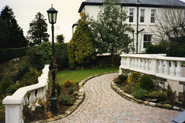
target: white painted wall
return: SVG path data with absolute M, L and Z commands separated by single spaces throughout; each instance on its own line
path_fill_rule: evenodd
M 141 9 L 145 9 L 145 21 L 144 23 L 140 23 L 140 20 L 139 21 L 139 25 L 138 30 L 140 30 L 144 28 L 145 30 L 139 33 L 138 38 L 138 52 L 140 53 L 145 52 L 145 48 L 143 48 L 143 42 L 144 34 L 151 34 L 153 35 L 152 42 L 153 43 L 154 43 L 154 39 L 155 35 L 152 33 L 151 28 L 156 24 L 150 23 L 151 11 L 151 9 L 156 9 L 156 11 L 157 13 L 159 8 L 144 7 L 140 7 L 139 9 L 139 13 L 141 12 L 140 11 Z M 136 28 L 137 20 L 137 7 L 128 6 L 126 7 L 122 7 L 122 10 L 125 10 L 129 15 L 129 10 L 130 8 L 134 9 L 134 21 L 133 23 L 129 23 L 129 22 L 128 18 L 125 22 L 129 24 L 133 27 L 135 31 L 134 36 L 134 40 L 135 38 L 134 42 L 135 48 L 136 46 L 136 30 L 137 26 Z M 82 10 L 85 11 L 88 15 L 89 13 L 89 16 L 94 18 L 96 21 L 97 17 L 98 13 L 99 13 L 100 9 L 101 6 L 85 5 L 84 9 Z M 132 33 L 128 33 L 131 38 L 133 38 L 133 34 Z M 140 19 L 140 14 L 139 15 L 139 17 Z M 132 42 L 131 46 L 133 44 Z

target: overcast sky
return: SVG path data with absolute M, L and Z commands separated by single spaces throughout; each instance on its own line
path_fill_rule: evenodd
M 29 23 L 34 19 L 36 14 L 39 12 L 41 12 L 47 20 L 46 22 L 48 23 L 48 33 L 50 36 L 49 40 L 51 41 L 51 24 L 49 24 L 48 19 L 47 12 L 46 12 L 51 6 L 52 3 L 53 5 L 53 6 L 58 12 L 57 19 L 57 23 L 54 25 L 55 29 L 55 36 L 61 34 L 63 34 L 65 38 L 65 42 L 69 42 L 72 36 L 72 27 L 73 23 L 77 22 L 80 17 L 78 11 L 81 4 L 84 0 L 0 0 L 0 12 L 7 4 L 13 11 L 18 24 L 23 29 L 25 37 L 27 34 L 28 29 L 29 31 Z
M 78 11 L 81 4 L 81 3 L 86 0 L 0 0 L 0 11 L 7 5 L 13 10 L 15 17 L 19 26 L 23 29 L 25 37 L 27 34 L 28 29 L 29 31 L 29 23 L 34 19 L 36 14 L 39 12 L 41 12 L 47 20 L 48 26 L 48 33 L 50 36 L 49 40 L 51 41 L 51 24 L 48 23 L 48 18 L 46 10 L 47 11 L 51 6 L 52 3 L 53 5 L 53 6 L 58 12 L 57 19 L 57 23 L 53 26 L 55 26 L 55 36 L 61 34 L 63 34 L 65 38 L 65 42 L 69 42 L 72 36 L 72 25 L 76 22 L 77 22 L 80 17 Z M 184 1 L 185 1 L 185 0 L 181 0 Z

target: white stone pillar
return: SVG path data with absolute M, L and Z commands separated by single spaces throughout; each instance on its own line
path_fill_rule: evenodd
M 5 115 L 6 115 L 5 119 L 6 123 L 22 123 L 23 122 L 22 115 L 22 104 L 9 104 L 11 105 L 7 104 L 5 106 Z
M 176 74 L 177 77 L 181 77 L 182 68 L 181 67 L 181 61 L 177 61 Z
M 171 76 L 175 76 L 175 62 L 173 61 L 171 61 L 170 74 Z
M 164 71 L 163 66 L 163 60 L 159 60 L 159 66 L 158 70 L 159 68 L 159 73 L 163 73 L 163 69 Z
M 166 60 L 163 62 L 165 63 L 164 72 L 165 75 L 169 75 L 169 70 L 170 70 L 169 66 L 169 62 L 170 61 Z

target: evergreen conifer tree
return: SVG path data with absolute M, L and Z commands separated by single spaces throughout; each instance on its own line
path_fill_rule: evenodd
M 32 45 L 41 44 L 43 40 L 44 41 L 47 42 L 49 41 L 48 37 L 49 39 L 49 34 L 47 32 L 47 23 L 44 21 L 46 20 L 43 15 L 39 12 L 38 12 L 34 19 L 30 24 L 29 27 L 30 25 L 30 29 L 29 29 L 27 37 L 30 41 L 30 45 Z
M 87 16 L 83 11 L 81 14 L 81 18 L 80 20 L 79 18 L 78 25 L 69 44 L 68 45 L 69 62 L 69 66 L 73 66 L 70 68 L 74 67 L 74 63 L 76 63 L 80 65 L 82 67 L 88 64 L 93 58 L 94 60 L 96 56 L 95 53 L 95 48 L 91 29 L 88 27 Z
M 9 6 L 5 6 L 5 7 L 2 11 L 0 17 L 1 21 L 0 23 L 1 25 L 0 30 L 3 29 L 6 31 L 2 32 L 1 31 L 2 35 L 0 35 L 0 42 L 4 42 L 5 43 L 0 43 L 1 44 L 0 48 L 13 48 L 26 47 L 28 43 L 26 39 L 23 34 L 23 30 L 18 26 L 20 25 L 18 25 L 13 12 L 11 8 Z M 5 38 L 6 36 L 6 40 Z

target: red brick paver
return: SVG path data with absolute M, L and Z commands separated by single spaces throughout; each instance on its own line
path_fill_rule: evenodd
M 138 104 L 127 100 L 123 98 L 116 93 L 111 89 L 110 84 L 113 78 L 114 78 L 119 74 L 115 73 L 111 73 L 113 74 L 108 74 L 99 76 L 89 80 L 84 86 L 85 92 L 85 98 L 83 102 L 72 114 L 65 118 L 64 118 L 60 120 L 50 122 L 53 123 L 170 123 L 175 116 L 181 112 L 177 111 L 176 111 L 154 107 L 146 106 L 142 104 Z

